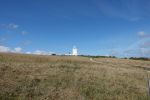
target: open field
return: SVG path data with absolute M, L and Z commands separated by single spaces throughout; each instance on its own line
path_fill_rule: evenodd
M 7 54 L 2 54 L 1 52 L 0 57 L 0 100 L 147 100 L 147 92 L 146 73 L 150 68 L 150 61 L 141 61 L 120 59 L 110 58 L 96 58 L 93 60 L 100 63 L 93 62 L 88 58 L 84 57 L 50 56 L 41 56 L 29 55 Z

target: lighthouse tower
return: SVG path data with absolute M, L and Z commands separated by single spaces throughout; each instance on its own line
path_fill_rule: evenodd
M 76 47 L 74 46 L 72 50 L 72 54 L 73 56 L 77 56 L 78 55 L 78 51 Z

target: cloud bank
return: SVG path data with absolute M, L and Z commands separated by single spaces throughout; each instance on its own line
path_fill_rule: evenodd
M 11 48 L 4 46 L 0 45 L 0 52 L 7 53 L 16 53 L 29 54 L 42 55 L 50 55 L 53 53 L 51 52 L 50 52 L 42 50 L 36 50 L 32 52 L 28 51 L 29 52 L 23 52 L 22 48 L 20 47 Z
M 30 54 L 42 55 L 51 55 L 51 52 L 48 52 L 40 50 L 37 50 L 32 53 Z
M 16 53 L 29 54 L 42 55 L 51 55 L 52 53 L 53 52 L 49 52 L 42 50 L 36 50 L 32 52 L 28 51 L 29 52 L 23 52 L 22 48 L 21 47 L 17 47 L 12 49 L 8 47 L 0 45 L 0 52 L 7 53 Z
M 9 53 L 22 53 L 22 48 L 21 47 L 17 47 L 13 49 L 10 48 L 5 46 L 0 45 L 0 52 Z
M 0 52 L 10 52 L 11 51 L 9 47 L 1 46 L 0 47 Z

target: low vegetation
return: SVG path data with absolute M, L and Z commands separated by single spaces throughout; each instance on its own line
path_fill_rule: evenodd
M 40 56 L 30 55 L 8 54 L 2 54 L 1 52 L 0 57 L 0 100 L 147 100 L 147 89 L 146 74 L 148 70 L 149 72 L 150 66 L 150 62 L 148 61 L 131 60 L 127 59 L 105 58 L 94 58 L 95 62 L 96 61 L 100 63 L 92 62 L 89 58 L 85 57 L 61 56 Z
M 146 61 L 150 61 L 150 58 L 138 57 L 131 57 L 128 59 L 137 60 L 141 60 Z

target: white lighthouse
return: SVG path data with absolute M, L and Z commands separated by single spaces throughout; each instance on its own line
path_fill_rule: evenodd
M 74 46 L 72 50 L 72 54 L 73 56 L 77 56 L 78 55 L 78 51 L 76 47 Z

